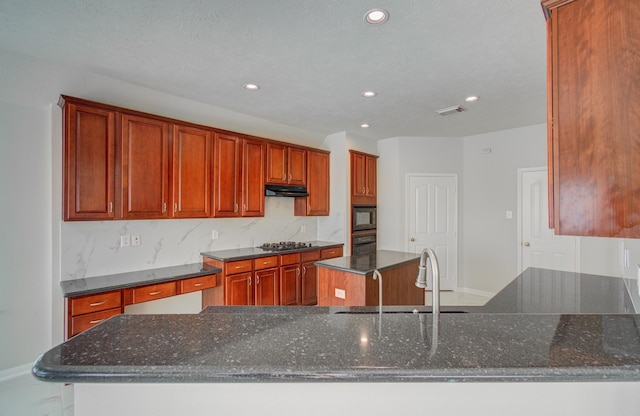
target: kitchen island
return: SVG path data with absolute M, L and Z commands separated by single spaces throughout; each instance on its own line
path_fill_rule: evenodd
M 514 313 L 508 299 L 493 304 L 491 314 L 477 308 L 433 315 L 428 307 L 386 307 L 382 313 L 374 307 L 211 307 L 196 315 L 119 315 L 47 352 L 34 364 L 34 374 L 43 380 L 75 383 L 76 415 L 137 414 L 260 414 L 339 414 L 346 413 L 387 414 L 400 411 L 407 414 L 421 414 L 428 410 L 454 413 L 535 415 L 539 414 L 634 415 L 638 413 L 637 392 L 640 387 L 640 315 L 618 313 L 620 306 L 616 300 L 605 314 L 583 313 L 593 306 L 587 301 L 573 313 Z M 538 269 L 517 281 L 568 277 L 582 289 L 603 287 L 602 303 L 609 303 L 624 286 L 619 286 L 621 279 L 560 273 Z M 515 295 L 510 289 L 497 297 Z
M 379 304 L 379 283 L 373 279 L 374 270 L 378 270 L 382 276 L 382 305 L 424 305 L 424 290 L 415 286 L 420 256 L 419 254 L 382 250 L 376 252 L 338 258 L 315 262 L 318 269 L 318 306 L 373 306 Z

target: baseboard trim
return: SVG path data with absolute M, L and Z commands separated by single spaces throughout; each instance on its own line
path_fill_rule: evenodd
M 490 299 L 495 296 L 495 293 L 486 291 L 482 291 L 480 290 L 461 287 L 457 287 L 454 291 L 459 292 L 480 296 L 486 297 Z
M 32 363 L 27 363 L 22 365 L 3 370 L 0 370 L 0 383 L 2 383 L 12 379 L 26 375 L 31 373 Z

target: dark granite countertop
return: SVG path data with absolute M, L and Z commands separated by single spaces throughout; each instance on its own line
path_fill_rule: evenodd
M 183 265 L 143 270 L 123 273 L 70 280 L 65 280 L 60 283 L 64 297 L 73 297 L 109 291 L 119 289 L 142 286 L 194 277 L 204 276 L 219 273 L 223 270 L 219 268 L 210 268 L 204 269 L 202 263 L 194 263 Z
M 383 250 L 379 250 L 374 253 L 364 254 L 318 261 L 314 264 L 319 267 L 324 267 L 361 275 L 372 275 L 375 269 L 381 271 L 413 261 L 419 260 L 420 254 Z
M 42 380 L 61 382 L 287 382 L 348 381 L 371 382 L 422 381 L 640 381 L 640 315 L 619 313 L 627 306 L 623 279 L 541 269 L 528 269 L 483 307 L 442 308 L 443 312 L 435 319 L 428 306 L 385 307 L 381 315 L 375 307 L 208 307 L 198 315 L 118 315 L 48 351 L 35 362 L 32 372 Z M 559 303 L 553 303 L 554 292 L 561 294 Z
M 199 253 L 204 257 L 226 262 L 227 261 L 231 261 L 249 259 L 273 255 L 293 253 L 297 252 L 310 251 L 327 248 L 336 247 L 340 247 L 344 245 L 343 243 L 330 242 L 324 241 L 308 241 L 313 246 L 304 248 L 297 248 L 289 250 L 277 251 L 271 251 L 265 250 L 259 247 L 251 247 L 204 252 Z
M 231 313 L 223 308 L 197 315 L 119 315 L 51 350 L 37 360 L 32 371 L 40 379 L 61 382 L 314 382 L 475 381 L 640 381 L 640 315 L 473 314 L 440 314 L 438 320 L 428 313 L 386 314 L 337 314 L 326 308 L 318 308 L 312 313 L 292 310 L 265 312 L 263 307 L 246 307 L 244 311 Z

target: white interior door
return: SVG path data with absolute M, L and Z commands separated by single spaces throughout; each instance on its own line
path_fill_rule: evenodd
M 424 248 L 428 247 L 434 250 L 438 259 L 441 281 L 441 290 L 452 290 L 457 288 L 457 248 L 458 244 L 457 239 L 457 175 L 453 174 L 440 175 L 418 174 L 407 174 L 408 218 L 407 248 L 409 252 L 421 253 Z
M 579 272 L 578 240 L 576 237 L 555 235 L 548 225 L 548 214 L 547 171 L 544 167 L 539 169 L 519 169 L 520 195 L 520 216 L 521 221 L 520 234 L 521 234 L 519 255 L 520 271 L 532 267 Z

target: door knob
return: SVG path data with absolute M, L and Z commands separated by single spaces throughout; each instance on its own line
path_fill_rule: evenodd
M 415 241 L 415 238 L 411 237 L 413 238 L 410 238 L 410 241 L 413 242 Z
M 529 242 L 525 242 L 524 245 L 525 247 L 529 247 L 530 245 L 530 243 Z

